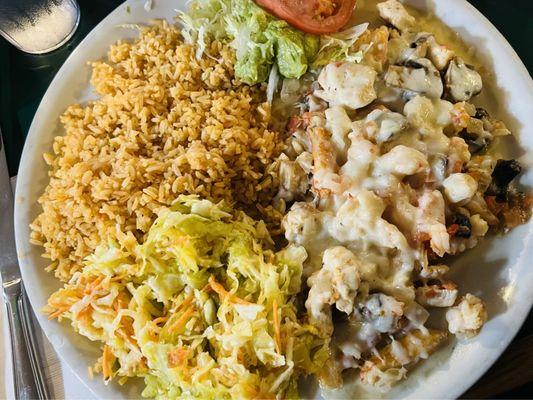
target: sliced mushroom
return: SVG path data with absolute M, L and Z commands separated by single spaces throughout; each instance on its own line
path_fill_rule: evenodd
M 432 280 L 421 286 L 416 288 L 416 301 L 423 306 L 436 307 L 451 307 L 455 302 L 458 292 L 457 287 L 452 281 L 446 281 L 442 282 L 439 280 Z
M 522 168 L 516 160 L 507 160 L 499 159 L 492 173 L 492 181 L 485 194 L 488 195 L 494 195 L 501 202 L 507 201 L 510 182 L 521 172 Z
M 404 303 L 398 301 L 393 297 L 381 293 L 377 293 L 369 296 L 367 300 L 359 305 L 358 309 L 363 318 L 364 323 L 365 322 L 371 323 L 375 330 L 382 333 L 391 333 L 395 331 L 399 328 L 399 322 L 404 312 Z
M 280 158 L 279 173 L 280 186 L 278 193 L 278 197 L 287 201 L 292 201 L 303 197 L 309 188 L 309 181 L 308 176 L 304 169 L 295 161 L 291 161 L 285 154 L 281 154 Z
M 458 212 L 454 214 L 452 218 L 451 223 L 448 228 L 448 232 L 453 236 L 467 239 L 471 237 L 472 233 L 472 225 L 468 216 Z
M 480 107 L 476 108 L 475 118 L 481 120 L 483 124 L 483 129 L 488 132 L 494 137 L 499 136 L 505 136 L 511 134 L 510 130 L 508 129 L 502 121 L 492 118 L 486 110 Z
M 426 58 L 430 60 L 436 68 L 440 71 L 444 70 L 455 56 L 455 53 L 447 47 L 438 43 L 433 34 L 425 32 L 404 32 L 403 34 L 397 35 L 390 40 L 389 61 L 393 64 L 402 64 L 410 60 L 415 60 L 421 58 Z
M 314 95 L 315 94 L 309 93 L 305 98 L 305 102 L 307 107 L 310 112 L 322 111 L 326 109 L 327 107 L 327 103 Z
M 431 98 L 441 98 L 443 91 L 443 84 L 439 72 L 429 60 L 424 58 L 407 61 L 404 66 L 394 65 L 390 66 L 385 76 L 386 85 L 389 86 L 400 88 L 406 91 L 424 95 Z
M 377 142 L 378 144 L 383 143 L 391 139 L 400 132 L 407 128 L 409 124 L 408 123 L 406 117 L 401 114 L 391 111 L 385 108 L 386 109 L 376 109 L 369 113 L 365 119 L 365 123 L 364 125 L 367 136 Z
M 457 102 L 460 101 L 467 101 L 482 91 L 482 79 L 478 72 L 471 67 L 466 65 L 461 58 L 456 58 L 450 62 L 445 75 L 445 82 L 447 94 L 450 99 Z
M 458 136 L 464 140 L 467 144 L 471 154 L 475 154 L 485 150 L 489 143 L 489 138 L 485 136 L 479 135 L 473 132 L 468 131 L 466 128 L 458 133 Z
M 475 108 L 475 106 L 466 102 L 459 102 L 454 104 L 454 111 L 456 115 L 453 120 L 456 121 L 455 127 L 457 131 L 457 135 L 463 139 L 468 144 L 470 153 L 474 154 L 484 150 L 492 141 L 495 136 L 502 136 L 510 134 L 504 123 L 489 116 L 488 112 L 481 108 Z
M 423 32 L 417 33 L 410 33 L 402 35 L 406 40 L 405 47 L 399 56 L 399 58 L 395 63 L 401 64 L 406 62 L 410 60 L 415 60 L 426 57 L 428 49 L 428 39 L 433 36 L 429 33 Z

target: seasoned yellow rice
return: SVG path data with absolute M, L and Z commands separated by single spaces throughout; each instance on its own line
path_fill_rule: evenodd
M 50 166 L 50 181 L 39 201 L 43 210 L 32 225 L 32 243 L 44 246 L 44 257 L 50 259 L 49 268 L 62 280 L 68 280 L 81 266 L 82 261 L 100 242 L 116 235 L 117 229 L 134 235 L 141 240 L 155 218 L 154 211 L 162 205 L 169 205 L 180 193 L 195 194 L 216 201 L 223 199 L 250 212 L 260 210 L 271 222 L 280 216 L 269 205 L 278 184 L 271 170 L 273 162 L 283 148 L 282 140 L 275 131 L 269 129 L 270 109 L 262 87 L 251 87 L 234 80 L 234 51 L 219 42 L 213 43 L 200 61 L 195 58 L 195 48 L 182 42 L 178 28 L 161 21 L 152 26 L 141 29 L 139 38 L 133 42 L 119 42 L 110 48 L 107 62 L 93 62 L 92 84 L 100 98 L 88 104 L 70 106 L 61 117 L 66 133 L 55 138 L 52 154 L 45 154 L 45 159 Z

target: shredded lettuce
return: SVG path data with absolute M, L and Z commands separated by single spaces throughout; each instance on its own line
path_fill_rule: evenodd
M 360 50 L 353 51 L 354 45 L 359 37 L 368 29 L 368 23 L 362 23 L 364 24 L 357 25 L 340 32 L 328 35 L 321 36 L 320 41 L 320 47 L 311 65 L 315 68 L 319 68 L 324 66 L 333 61 L 337 61 L 344 60 L 352 62 L 359 62 L 363 59 L 364 53 Z
M 271 68 L 275 64 L 280 74 L 288 78 L 298 78 L 306 72 L 319 47 L 319 37 L 304 33 L 290 26 L 284 21 L 276 19 L 255 4 L 254 0 L 193 0 L 187 13 L 180 13 L 180 19 L 183 26 L 183 35 L 187 43 L 196 43 L 198 47 L 197 57 L 201 57 L 207 46 L 208 39 L 229 40 L 236 51 L 236 59 L 235 72 L 237 77 L 247 84 L 254 84 L 266 81 Z
M 279 73 L 278 69 L 276 65 L 273 65 L 270 71 L 268 80 L 267 89 L 267 102 L 272 103 L 274 96 L 274 95 L 277 90 L 279 82 Z
M 293 245 L 276 252 L 264 223 L 254 221 L 241 212 L 235 212 L 225 206 L 190 196 L 180 196 L 171 207 L 160 210 L 143 243 L 138 243 L 132 235 L 118 234 L 99 248 L 87 259 L 83 270 L 77 273 L 68 284 L 51 296 L 47 310 L 51 317 L 67 318 L 79 333 L 103 344 L 103 354 L 97 366 L 106 380 L 130 377 L 143 377 L 146 385 L 142 396 L 164 399 L 181 398 L 219 399 L 228 398 L 297 398 L 297 378 L 303 374 L 318 374 L 329 358 L 329 338 L 321 336 L 316 328 L 298 317 L 294 296 L 301 291 L 302 267 L 307 255 L 304 248 Z

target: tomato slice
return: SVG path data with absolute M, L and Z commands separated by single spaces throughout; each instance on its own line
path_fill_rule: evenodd
M 341 29 L 351 18 L 357 0 L 256 0 L 257 4 L 281 19 L 286 21 L 293 26 L 303 31 L 318 35 L 332 33 Z

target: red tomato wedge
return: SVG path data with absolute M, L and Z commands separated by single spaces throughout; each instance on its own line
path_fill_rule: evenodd
M 357 0 L 256 0 L 258 5 L 262 7 L 279 18 L 284 20 L 293 26 L 303 31 L 317 35 L 333 33 L 341 29 L 350 20 Z

